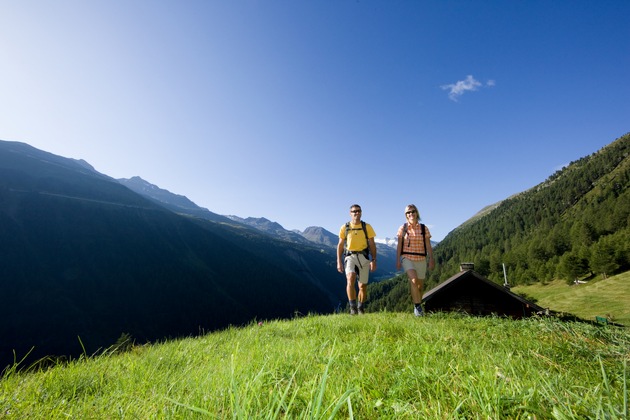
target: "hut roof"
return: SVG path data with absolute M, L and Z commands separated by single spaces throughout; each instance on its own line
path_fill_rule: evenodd
M 493 314 L 517 318 L 528 317 L 535 313 L 545 311 L 542 307 L 512 292 L 506 287 L 497 284 L 485 278 L 471 269 L 465 269 L 424 294 L 423 301 L 426 311 L 455 311 L 464 312 L 474 315 L 489 315 Z

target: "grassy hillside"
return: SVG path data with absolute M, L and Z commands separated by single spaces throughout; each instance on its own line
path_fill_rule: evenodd
M 584 284 L 570 285 L 563 280 L 558 280 L 546 283 L 537 283 L 513 287 L 511 291 L 531 299 L 541 306 L 559 312 L 564 312 L 572 314 L 585 320 L 595 320 L 596 316 L 606 317 L 614 322 L 630 327 L 630 271 L 618 275 L 609 277 L 605 280 L 598 276 Z M 369 289 L 370 297 L 369 306 L 374 311 L 382 310 L 408 312 L 413 310 L 410 297 L 407 275 L 403 274 L 391 279 L 378 283 L 370 284 Z
M 548 284 L 538 283 L 526 286 L 519 286 L 512 289 L 514 293 L 526 295 L 535 299 L 539 305 L 550 308 L 556 311 L 561 311 L 573 314 L 585 319 L 593 320 L 597 316 L 606 317 L 615 322 L 630 327 L 630 271 L 622 274 L 604 279 L 593 280 L 584 284 L 574 285 L 568 285 L 565 281 L 557 280 Z
M 579 323 L 565 323 L 551 319 L 534 319 L 515 321 L 499 318 L 476 318 L 451 315 L 435 315 L 417 319 L 408 314 L 373 313 L 358 317 L 346 315 L 311 316 L 290 321 L 272 321 L 212 333 L 205 336 L 131 348 L 119 354 L 115 352 L 32 373 L 9 371 L 0 382 L 0 418 L 336 418 L 414 418 L 433 419 L 456 418 L 628 418 L 628 350 L 630 343 L 630 329 Z

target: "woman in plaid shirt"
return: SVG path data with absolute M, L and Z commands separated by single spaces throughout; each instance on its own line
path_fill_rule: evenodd
M 397 270 L 403 267 L 409 278 L 411 295 L 414 306 L 414 312 L 415 316 L 422 316 L 423 312 L 421 306 L 423 290 L 423 282 L 426 277 L 427 269 L 433 270 L 434 266 L 433 252 L 430 240 L 431 236 L 429 228 L 419 222 L 420 218 L 418 210 L 414 203 L 405 207 L 405 214 L 407 222 L 400 227 L 397 234 L 398 239 L 397 256 Z

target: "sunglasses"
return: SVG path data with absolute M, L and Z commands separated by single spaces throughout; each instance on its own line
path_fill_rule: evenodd
M 415 214 L 416 212 L 414 209 L 413 211 L 409 211 L 405 212 L 405 215 Z
M 360 213 L 363 211 L 359 210 L 351 210 L 351 213 Z

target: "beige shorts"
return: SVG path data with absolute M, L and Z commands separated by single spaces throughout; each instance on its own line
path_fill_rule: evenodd
M 346 275 L 353 273 L 357 273 L 357 279 L 360 283 L 364 284 L 368 284 L 370 268 L 370 261 L 362 254 L 352 254 L 344 257 L 345 271 Z
M 419 279 L 425 279 L 427 271 L 427 262 L 426 258 L 423 260 L 417 261 L 411 260 L 405 257 L 403 257 L 401 261 L 402 262 L 402 266 L 405 272 L 411 270 L 415 270 L 417 275 Z

